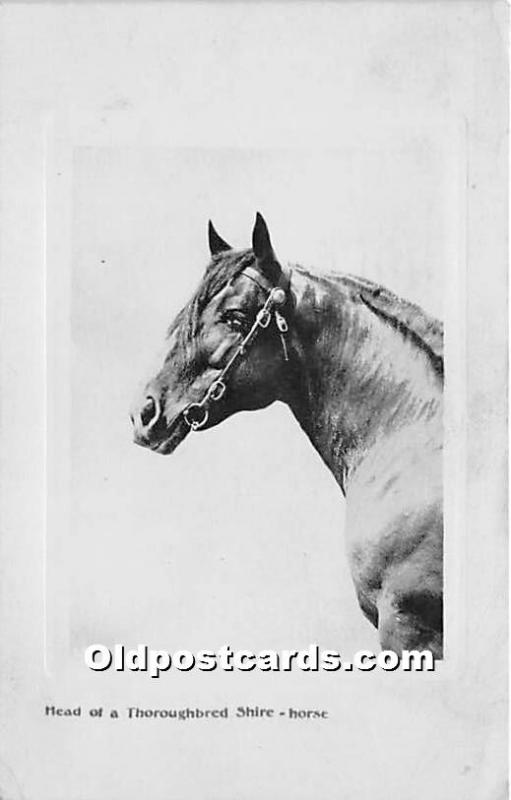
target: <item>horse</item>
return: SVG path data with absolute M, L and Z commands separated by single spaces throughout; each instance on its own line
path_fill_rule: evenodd
M 279 400 L 287 405 L 345 495 L 347 554 L 360 609 L 378 631 L 381 648 L 399 653 L 408 650 L 429 650 L 437 660 L 443 657 L 443 522 L 442 473 L 443 325 L 420 308 L 376 283 L 347 274 L 318 275 L 296 264 L 281 265 L 274 251 L 266 222 L 258 212 L 252 234 L 252 248 L 234 250 L 208 222 L 208 235 L 211 258 L 197 290 L 168 328 L 165 359 L 158 374 L 149 381 L 131 413 L 135 442 L 160 454 L 171 454 L 191 431 L 207 430 L 239 411 L 261 409 Z

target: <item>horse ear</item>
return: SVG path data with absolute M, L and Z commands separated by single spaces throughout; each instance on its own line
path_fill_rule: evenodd
M 257 211 L 256 218 L 252 236 L 253 251 L 257 259 L 262 262 L 269 260 L 274 258 L 273 250 L 268 229 L 265 221 L 261 214 Z
M 216 231 L 210 219 L 208 225 L 208 238 L 210 251 L 212 256 L 216 255 L 221 252 L 227 251 L 232 249 L 230 245 L 222 239 Z
M 262 272 L 275 284 L 278 282 L 282 270 L 276 258 L 272 245 L 268 229 L 265 221 L 261 214 L 257 211 L 252 237 L 253 252 L 256 257 L 257 263 Z

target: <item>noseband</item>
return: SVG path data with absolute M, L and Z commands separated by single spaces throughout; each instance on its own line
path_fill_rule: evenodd
M 244 275 L 257 284 L 268 295 L 264 304 L 257 313 L 254 323 L 216 379 L 210 385 L 200 402 L 190 404 L 183 410 L 183 418 L 192 431 L 200 430 L 207 423 L 209 416 L 209 408 L 211 403 L 220 401 L 224 396 L 227 388 L 225 380 L 239 359 L 243 356 L 256 337 L 260 330 L 268 328 L 274 319 L 280 337 L 285 361 L 289 360 L 285 336 L 288 331 L 288 324 L 280 310 L 286 303 L 288 298 L 289 282 L 288 276 L 283 276 L 278 286 L 274 286 L 252 267 L 247 267 L 238 275 Z

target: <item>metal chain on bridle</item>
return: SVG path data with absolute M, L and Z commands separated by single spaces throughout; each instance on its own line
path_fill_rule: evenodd
M 284 360 L 289 361 L 288 351 L 285 336 L 288 331 L 288 324 L 281 311 L 289 298 L 286 290 L 289 286 L 289 278 L 285 276 L 281 285 L 273 286 L 256 270 L 250 266 L 238 273 L 249 278 L 267 293 L 267 299 L 256 315 L 255 320 L 250 329 L 227 362 L 216 379 L 211 384 L 200 401 L 189 405 L 184 409 L 183 414 L 184 419 L 192 431 L 200 430 L 207 423 L 209 416 L 209 408 L 211 403 L 220 401 L 224 396 L 227 389 L 226 379 L 238 360 L 243 356 L 260 331 L 268 328 L 273 319 L 276 325 L 282 345 Z

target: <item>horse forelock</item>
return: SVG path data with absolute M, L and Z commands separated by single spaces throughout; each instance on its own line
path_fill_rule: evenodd
M 226 251 L 213 256 L 193 296 L 172 322 L 167 332 L 168 337 L 174 335 L 184 355 L 192 353 L 201 316 L 208 303 L 231 281 L 245 268 L 255 263 L 255 257 L 252 250 Z

